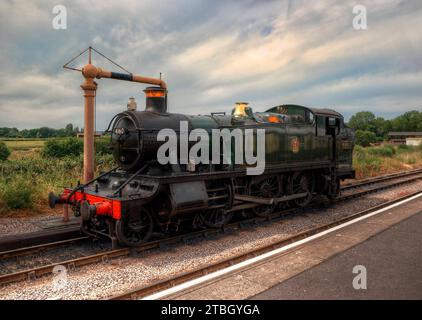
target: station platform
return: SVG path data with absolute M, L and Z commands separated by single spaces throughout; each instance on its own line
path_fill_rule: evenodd
M 267 299 L 271 300 L 290 299 L 422 299 L 422 196 L 340 229 L 273 257 L 209 282 L 173 294 L 165 299 L 187 300 L 196 299 Z M 356 266 L 363 266 L 366 272 L 366 289 L 362 288 L 363 275 L 361 267 L 357 273 L 352 273 Z M 353 284 L 354 278 L 359 284 L 357 289 Z M 355 279 L 359 275 L 359 280 Z

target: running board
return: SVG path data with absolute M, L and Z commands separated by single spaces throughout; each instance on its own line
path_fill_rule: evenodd
M 303 198 L 308 196 L 308 193 L 298 193 L 300 194 L 289 195 L 281 197 L 275 198 L 266 198 L 247 195 L 245 195 L 235 194 L 235 200 L 237 200 L 259 204 L 268 205 L 277 204 L 277 203 L 289 201 L 298 199 Z

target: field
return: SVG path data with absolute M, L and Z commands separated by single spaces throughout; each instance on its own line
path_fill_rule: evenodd
M 42 149 L 47 140 L 39 139 L 28 140 L 24 139 L 9 139 L 3 140 L 12 152 L 8 160 L 0 163 L 0 215 L 15 216 L 51 212 L 48 208 L 47 197 L 49 191 L 60 192 L 64 186 L 74 185 L 82 176 L 83 155 L 75 156 L 68 156 L 61 158 L 47 158 L 43 156 Z M 384 145 L 380 147 L 371 147 L 365 148 L 357 146 L 354 153 L 354 167 L 358 179 L 394 172 L 416 168 L 422 168 L 422 147 L 413 147 Z M 109 169 L 114 166 L 111 154 L 101 154 L 96 157 L 96 174 Z
M 44 145 L 46 141 L 46 139 L 2 139 L 2 140 L 11 151 L 20 150 L 24 150 L 41 149 Z

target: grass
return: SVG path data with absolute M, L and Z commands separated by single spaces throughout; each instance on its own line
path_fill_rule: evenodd
M 40 151 L 25 152 L 19 155 L 15 153 L 12 160 L 7 161 L 0 163 L 0 214 L 8 212 L 12 209 L 26 209 L 31 208 L 36 212 L 42 212 L 47 205 L 47 196 L 49 191 L 60 193 L 64 187 L 74 185 L 78 180 L 82 180 L 83 156 L 55 159 L 46 159 L 40 156 Z M 96 173 L 107 170 L 113 166 L 113 160 L 111 155 L 103 155 L 96 158 L 97 162 Z
M 47 196 L 49 191 L 60 193 L 65 186 L 68 187 L 75 184 L 78 180 L 82 181 L 83 156 L 68 156 L 61 158 L 47 158 L 43 157 L 41 148 L 34 147 L 33 141 L 24 141 L 29 148 L 18 148 L 12 149 L 12 153 L 8 161 L 0 161 L 0 215 L 13 213 L 30 209 L 31 213 L 38 213 L 46 211 L 48 204 Z M 114 164 L 113 157 L 109 154 L 97 155 L 96 161 L 97 165 L 96 169 L 96 173 L 110 169 Z
M 2 199 L 6 208 L 11 209 L 20 209 L 22 208 L 29 209 L 33 208 L 34 192 L 34 188 L 30 185 L 26 183 L 23 179 L 18 178 L 18 179 L 12 181 L 6 186 L 2 186 Z
M 399 146 L 385 145 L 378 147 L 371 147 L 365 148 L 358 146 L 355 147 L 354 154 L 353 165 L 356 171 L 356 178 L 361 179 L 394 172 L 413 169 L 422 167 L 422 146 L 415 147 L 407 146 Z

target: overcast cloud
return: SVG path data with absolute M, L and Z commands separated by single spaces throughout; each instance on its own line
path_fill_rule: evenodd
M 102 52 L 135 74 L 158 77 L 160 71 L 169 88 L 169 108 L 171 112 L 195 114 L 222 111 L 230 111 L 235 101 L 249 101 L 254 110 L 262 111 L 276 104 L 290 103 L 333 108 L 345 114 L 346 118 L 359 110 L 369 110 L 388 119 L 409 110 L 422 110 L 422 2 L 418 0 L 324 1 L 184 1 L 131 1 L 127 0 L 77 1 L 17 1 L 1 0 L 0 5 L 0 126 L 27 128 L 46 126 L 57 128 L 69 123 L 82 126 L 83 118 L 82 75 L 61 68 L 65 62 L 90 45 Z M 104 129 L 114 114 L 124 109 L 129 97 L 134 96 L 140 108 L 144 108 L 143 85 L 105 79 L 100 79 L 97 94 L 97 129 Z M 364 4 L 368 11 L 368 29 L 356 31 L 352 28 L 353 8 L 357 4 Z M 67 30 L 55 30 L 52 26 L 52 7 L 62 3 L 67 9 Z M 99 57 L 94 55 L 94 64 L 116 71 L 120 71 Z M 81 66 L 87 62 L 85 55 L 73 66 Z

